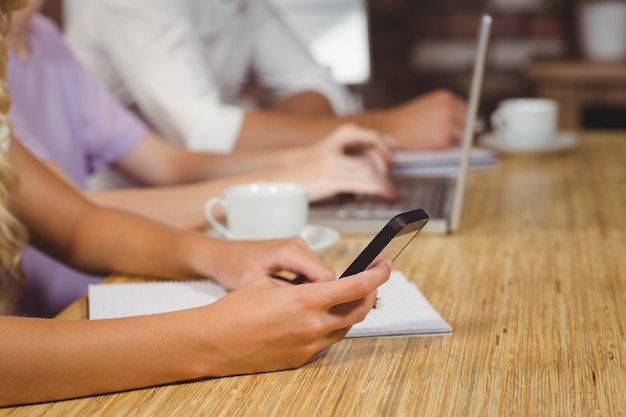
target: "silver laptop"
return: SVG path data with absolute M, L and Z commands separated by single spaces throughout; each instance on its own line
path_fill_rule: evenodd
M 431 218 L 422 231 L 433 233 L 451 233 L 457 230 L 461 214 L 467 175 L 469 167 L 473 138 L 481 90 L 492 18 L 488 15 L 484 15 L 481 20 L 475 61 L 469 97 L 466 121 L 462 141 L 457 173 L 453 176 L 433 177 L 423 177 L 408 175 L 392 175 L 392 179 L 402 194 L 402 199 L 391 201 L 376 197 L 361 195 L 342 195 L 329 200 L 312 204 L 308 220 L 314 224 L 331 226 L 343 233 L 376 233 L 394 216 L 400 213 L 418 208 L 424 209 Z

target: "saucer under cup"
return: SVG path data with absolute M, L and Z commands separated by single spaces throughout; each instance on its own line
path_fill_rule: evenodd
M 479 137 L 479 141 L 481 145 L 501 152 L 510 153 L 548 153 L 562 151 L 573 148 L 577 145 L 577 136 L 571 132 L 560 132 L 555 135 L 554 139 L 537 145 L 531 146 L 526 145 L 522 147 L 518 146 L 511 146 L 503 141 L 496 133 L 492 132 Z
M 299 235 L 307 244 L 312 251 L 320 251 L 332 246 L 339 241 L 341 235 L 339 231 L 329 226 L 307 224 L 302 230 Z M 215 229 L 209 229 L 206 234 L 212 238 L 223 239 L 228 238 Z

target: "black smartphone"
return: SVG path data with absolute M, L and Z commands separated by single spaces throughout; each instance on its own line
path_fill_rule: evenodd
M 392 261 L 396 259 L 415 237 L 428 221 L 430 217 L 421 209 L 416 209 L 396 215 L 385 225 L 339 277 L 341 278 L 359 273 L 367 269 L 373 264 L 377 263 L 385 259 Z
M 414 238 L 429 220 L 427 213 L 421 209 L 415 209 L 395 216 L 386 224 L 338 278 L 342 278 L 362 272 L 372 265 L 384 259 L 395 260 L 398 256 Z M 287 271 L 278 271 L 271 276 L 296 284 L 308 282 L 306 277 Z

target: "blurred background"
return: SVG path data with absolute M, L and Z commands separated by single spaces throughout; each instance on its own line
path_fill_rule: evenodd
M 557 99 L 561 107 L 561 127 L 568 129 L 587 128 L 617 129 L 626 128 L 626 0 L 326 0 L 271 0 L 309 47 L 316 59 L 329 68 L 337 80 L 350 86 L 363 107 L 371 108 L 393 105 L 435 88 L 447 88 L 465 97 L 468 90 L 475 49 L 475 38 L 481 13 L 488 11 L 494 18 L 488 64 L 484 82 L 480 113 L 486 118 L 502 98 L 528 96 L 543 96 Z M 68 0 L 64 10 L 60 1 L 50 1 L 45 12 L 61 23 L 74 0 Z M 594 17 L 606 33 L 589 34 L 599 44 L 597 53 L 582 34 L 591 31 Z M 614 8 L 598 11 L 597 5 L 607 3 Z M 588 13 L 585 8 L 597 8 Z

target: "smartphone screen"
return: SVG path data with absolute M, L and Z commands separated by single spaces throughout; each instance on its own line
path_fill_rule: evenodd
M 394 261 L 415 237 L 427 222 L 429 218 L 427 214 L 421 209 L 418 209 L 399 214 L 390 220 L 355 259 L 341 275 L 340 278 L 356 274 L 365 270 L 374 264 L 386 259 Z

